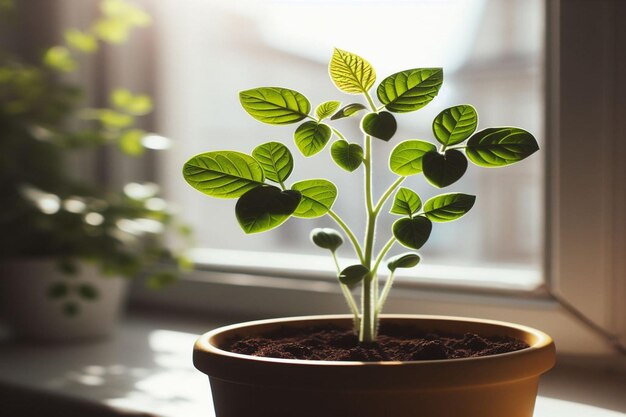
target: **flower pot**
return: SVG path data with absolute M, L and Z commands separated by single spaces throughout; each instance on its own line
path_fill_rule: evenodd
M 250 322 L 219 328 L 200 337 L 196 343 L 193 358 L 195 367 L 209 376 L 215 410 L 217 417 L 346 417 L 350 416 L 369 417 L 532 417 L 539 377 L 555 364 L 555 347 L 551 338 L 538 330 L 519 325 L 496 321 L 439 316 L 405 315 L 383 315 L 381 319 L 387 323 L 414 327 L 421 330 L 463 334 L 469 331 L 484 336 L 506 335 L 525 341 L 530 347 L 519 351 L 476 358 L 399 362 L 359 362 L 313 361 L 265 358 L 233 353 L 221 349 L 228 340 L 270 332 L 283 326 L 298 327 L 327 324 L 350 328 L 352 324 L 351 316 L 333 315 L 288 318 Z
M 0 301 L 4 311 L 4 316 L 13 334 L 18 338 L 51 341 L 71 341 L 107 337 L 114 332 L 124 304 L 127 285 L 126 280 L 115 278 L 104 278 L 95 266 L 81 263 L 77 275 L 69 277 L 57 269 L 54 260 L 23 260 L 3 263 L 0 267 Z M 98 295 L 94 300 L 83 299 L 75 289 L 84 284 L 88 284 L 95 288 Z M 49 295 L 50 288 L 53 283 L 66 283 L 69 289 L 66 296 L 54 298 Z M 75 302 L 79 309 L 75 315 L 68 315 L 63 308 L 63 303 Z

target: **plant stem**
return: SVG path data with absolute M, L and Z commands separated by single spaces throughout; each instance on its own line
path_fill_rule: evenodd
M 406 178 L 405 176 L 401 176 L 389 187 L 380 199 L 373 210 L 377 215 L 389 197 Z
M 371 136 L 365 135 L 365 155 L 364 159 L 365 171 L 365 190 L 366 198 L 367 218 L 364 260 L 363 264 L 371 271 L 372 263 L 372 256 L 375 238 L 376 214 L 373 209 L 372 192 L 372 173 Z M 376 279 L 371 272 L 363 279 L 361 300 L 362 306 L 362 317 L 359 338 L 360 342 L 370 343 L 374 340 L 374 333 L 375 324 L 373 319 L 373 315 L 375 307 L 372 295 L 372 281 Z
M 359 330 L 360 322 L 359 312 L 358 307 L 350 290 L 346 284 L 339 282 L 341 290 L 350 309 L 353 315 L 353 327 L 355 332 Z M 332 251 L 332 256 L 334 260 L 336 267 L 338 276 L 341 272 L 341 268 L 338 261 L 335 251 Z
M 384 257 L 391 248 L 396 241 L 396 237 L 391 237 L 380 252 L 373 267 L 372 272 L 377 273 L 378 268 Z
M 350 240 L 358 257 L 360 262 L 364 263 L 364 258 L 362 250 L 360 245 L 355 235 L 344 221 L 333 211 L 329 210 L 327 214 L 335 221 L 346 234 Z
M 368 91 L 365 91 L 364 94 L 372 111 L 374 112 L 378 112 L 378 111 L 375 104 L 372 99 Z
M 394 270 L 393 272 L 391 272 L 386 282 L 381 295 L 377 302 L 376 309 L 376 318 L 380 314 L 385 303 L 387 297 L 392 286 L 394 278 L 395 272 Z
M 343 135 L 336 129 L 331 127 L 332 130 L 335 134 L 336 135 L 341 139 L 345 141 L 347 141 Z

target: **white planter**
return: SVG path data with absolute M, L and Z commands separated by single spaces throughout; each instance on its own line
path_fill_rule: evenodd
M 103 277 L 95 266 L 81 263 L 78 275 L 69 278 L 57 269 L 54 262 L 50 260 L 23 260 L 7 262 L 0 265 L 0 304 L 4 313 L 4 317 L 15 336 L 26 339 L 57 341 L 71 341 L 106 337 L 111 335 L 115 329 L 124 305 L 127 283 L 124 279 Z M 98 291 L 97 299 L 89 301 L 80 298 L 76 292 L 70 290 L 68 295 L 60 299 L 51 298 L 48 294 L 50 286 L 56 282 L 64 282 L 74 288 L 78 285 L 88 283 Z M 74 317 L 63 313 L 62 303 L 75 300 L 81 309 Z

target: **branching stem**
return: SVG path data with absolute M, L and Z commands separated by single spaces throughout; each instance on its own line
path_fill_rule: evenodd
M 331 217 L 346 234 L 350 240 L 359 259 L 363 264 L 364 258 L 362 250 L 357 238 L 349 227 L 333 210 L 329 210 L 327 214 Z
M 388 188 L 380 199 L 377 203 L 373 211 L 377 214 L 379 213 L 385 203 L 394 191 L 403 183 L 406 178 L 405 176 L 401 176 Z

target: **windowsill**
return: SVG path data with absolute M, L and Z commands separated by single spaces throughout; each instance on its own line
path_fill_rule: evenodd
M 0 395 L 0 408 L 10 415 L 30 416 L 45 410 L 47 415 L 77 415 L 110 416 L 136 414 L 168 417 L 213 415 L 207 378 L 193 368 L 191 361 L 191 349 L 197 335 L 229 320 L 208 318 L 202 321 L 185 317 L 160 317 L 132 314 L 122 324 L 116 337 L 110 340 L 72 345 L 40 346 L 15 342 L 0 334 L 0 392 L 10 395 Z M 564 365 L 568 360 L 561 360 L 562 364 L 542 378 L 534 417 L 617 417 L 626 414 L 626 379 L 623 374 L 612 373 L 609 367 L 583 369 Z

